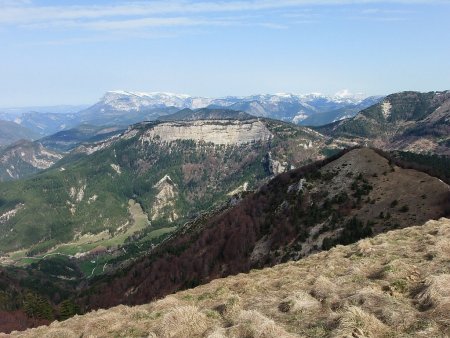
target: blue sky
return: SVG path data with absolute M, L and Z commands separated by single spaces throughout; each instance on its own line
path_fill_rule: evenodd
M 368 94 L 384 94 L 404 90 L 428 91 L 450 89 L 450 0 L 408 0 L 376 1 L 329 0 L 195 1 L 186 0 L 146 1 L 72 1 L 0 0 L 0 107 L 39 105 L 94 103 L 106 90 L 166 91 L 205 96 L 245 95 L 257 93 L 291 92 L 296 93 L 322 92 L 330 95 L 342 89 Z

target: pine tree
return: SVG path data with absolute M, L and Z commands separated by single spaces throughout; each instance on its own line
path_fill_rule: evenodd
M 60 309 L 59 314 L 60 319 L 64 320 L 69 318 L 80 312 L 78 306 L 71 300 L 68 299 L 63 301 L 60 305 Z
M 48 300 L 42 297 L 31 292 L 30 292 L 25 295 L 23 308 L 28 317 L 36 319 L 42 319 L 53 320 L 53 311 L 52 307 L 48 301 Z

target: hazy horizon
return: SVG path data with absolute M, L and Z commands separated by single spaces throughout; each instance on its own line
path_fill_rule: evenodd
M 52 0 L 0 0 L 0 40 L 2 47 L 0 58 L 0 108 L 14 107 L 93 104 L 108 90 L 185 93 L 194 96 L 217 97 L 286 92 L 300 94 L 318 92 L 331 95 L 345 88 L 354 93 L 361 92 L 367 96 L 388 94 L 405 90 L 430 91 L 450 89 L 450 70 L 447 66 L 450 47 L 446 42 L 444 33 L 450 30 L 448 18 L 450 4 L 449 0 L 379 1 L 324 0 L 202 1 L 78 1 L 67 4 Z

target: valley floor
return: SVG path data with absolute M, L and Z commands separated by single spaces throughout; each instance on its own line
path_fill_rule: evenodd
M 59 322 L 22 332 L 13 332 L 10 336 L 17 337 L 206 337 L 213 338 L 234 337 L 448 337 L 450 333 L 450 220 L 442 218 L 438 221 L 429 221 L 424 225 L 393 231 L 347 246 L 338 246 L 329 251 L 313 255 L 299 261 L 212 281 L 211 283 L 178 293 L 146 305 L 131 307 L 121 305 L 107 310 L 100 310 Z

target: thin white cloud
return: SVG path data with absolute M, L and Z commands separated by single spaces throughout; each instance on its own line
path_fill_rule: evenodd
M 72 44 L 135 38 L 139 39 L 154 38 L 164 38 L 189 34 L 210 34 L 213 27 L 260 27 L 273 30 L 287 29 L 297 25 L 316 24 L 329 19 L 330 15 L 335 19 L 337 12 L 342 20 L 363 20 L 377 22 L 393 22 L 407 20 L 411 13 L 408 5 L 420 3 L 433 4 L 450 4 L 450 0 L 300 0 L 237 0 L 223 1 L 205 0 L 201 1 L 185 0 L 126 1 L 97 4 L 93 1 L 91 5 L 54 5 L 40 6 L 29 0 L 0 0 L 0 30 L 4 31 L 12 28 L 40 30 L 62 31 L 70 34 L 59 35 L 55 40 L 38 41 L 32 43 L 45 44 Z M 387 9 L 380 4 L 404 4 L 400 9 Z M 323 6 L 328 6 L 325 11 Z
M 0 0 L 0 7 L 4 7 L 9 6 L 9 7 L 26 5 L 31 4 L 31 1 L 29 0 Z
M 26 1 L 0 0 L 0 24 L 26 24 L 62 20 L 89 20 L 105 18 L 171 15 L 181 14 L 186 15 L 194 13 L 219 13 L 284 9 L 307 6 L 340 5 L 387 4 L 403 4 L 424 3 L 449 4 L 450 0 L 358 0 L 271 0 L 249 1 L 179 1 L 181 0 L 127 2 L 117 5 L 105 5 L 73 6 L 38 6 Z
M 404 15 L 414 13 L 414 12 L 410 10 L 401 9 L 389 9 L 371 8 L 367 8 L 369 9 L 364 9 L 360 11 L 360 13 L 365 15 L 369 15 L 373 14 L 374 15 L 378 14 L 397 15 Z
M 154 17 L 138 18 L 118 20 L 98 20 L 88 21 L 66 20 L 58 20 L 42 23 L 35 23 L 22 25 L 22 27 L 30 29 L 62 28 L 91 30 L 96 31 L 121 31 L 138 30 L 150 28 L 173 28 L 210 26 L 225 27 L 242 27 L 244 26 L 263 27 L 271 29 L 284 29 L 288 27 L 281 24 L 258 20 L 248 20 L 246 16 L 236 16 L 232 17 L 211 18 L 191 17 Z
M 91 43 L 96 44 L 100 42 L 116 42 L 124 40 L 137 39 L 144 40 L 175 38 L 180 36 L 184 33 L 180 32 L 125 32 L 121 34 L 118 31 L 114 34 L 108 34 L 106 35 L 102 34 L 92 35 L 81 37 L 74 37 L 58 39 L 49 39 L 51 40 L 29 42 L 22 44 L 17 44 L 20 46 L 63 46 L 68 45 L 87 44 Z
M 214 21 L 203 21 L 198 19 L 194 19 L 186 17 L 171 17 L 165 18 L 151 17 L 149 18 L 144 18 L 121 20 L 100 20 L 88 21 L 66 20 L 57 20 L 49 22 L 24 25 L 22 26 L 33 29 L 38 28 L 52 28 L 56 27 L 71 28 L 79 28 L 95 30 L 125 30 L 154 27 L 181 27 L 185 26 L 208 25 L 214 24 Z
M 410 19 L 409 15 L 415 13 L 414 11 L 403 9 L 389 9 L 373 8 L 364 9 L 359 11 L 353 11 L 347 18 L 351 20 L 358 20 L 380 22 L 397 22 L 406 21 Z
M 144 28 L 167 27 L 201 26 L 225 26 L 235 24 L 237 23 L 235 22 L 224 20 L 218 20 L 198 19 L 185 17 L 163 18 L 158 18 L 150 17 L 152 18 L 147 18 L 124 20 L 112 20 L 96 21 L 83 24 L 83 28 L 88 28 L 96 30 L 124 30 Z

